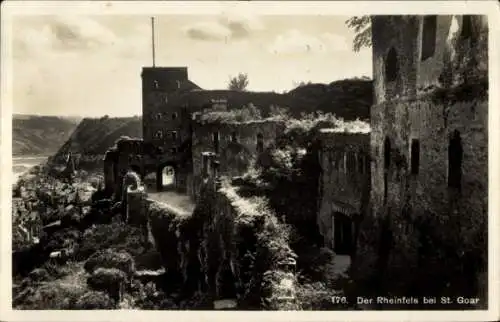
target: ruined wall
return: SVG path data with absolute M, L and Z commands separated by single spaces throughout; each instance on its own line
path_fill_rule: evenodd
M 457 70 L 464 67 L 471 68 L 468 73 L 476 71 L 487 74 L 487 49 L 485 45 L 487 41 L 487 16 L 462 16 L 440 15 L 438 16 L 376 16 L 372 18 L 372 28 L 374 36 L 372 40 L 374 81 L 375 104 L 397 97 L 415 98 L 417 93 L 428 91 L 430 87 L 457 84 L 463 81 L 463 74 L 460 78 Z M 388 74 L 389 70 L 393 70 L 395 75 L 393 81 Z M 391 49 L 395 54 L 395 59 L 390 58 Z
M 320 130 L 320 147 L 318 156 L 321 167 L 321 175 L 319 181 L 319 211 L 317 221 L 320 231 L 324 238 L 326 245 L 333 245 L 333 213 L 339 212 L 352 217 L 358 217 L 365 212 L 366 207 L 368 206 L 370 181 L 370 135 L 366 133 L 341 133 L 328 129 Z
M 144 199 L 146 223 L 143 227 L 145 236 L 156 246 L 162 256 L 165 268 L 183 288 L 187 292 L 200 292 L 209 296 L 212 300 L 229 299 L 237 300 L 239 309 L 296 309 L 295 288 L 296 283 L 294 254 L 288 245 L 287 232 L 272 214 L 267 213 L 258 207 L 256 203 L 239 196 L 236 188 L 226 184 L 222 185 L 210 180 L 203 187 L 203 196 L 193 214 L 181 212 L 166 205 Z
M 389 216 L 396 243 L 405 248 L 414 248 L 417 243 L 417 236 L 412 226 L 417 217 L 439 216 L 431 219 L 441 222 L 452 216 L 460 220 L 464 231 L 461 236 L 462 242 L 457 242 L 456 248 L 466 247 L 466 240 L 476 232 L 481 222 L 485 223 L 487 216 L 488 169 L 487 142 L 488 103 L 483 99 L 476 99 L 469 101 L 458 101 L 448 105 L 444 102 L 437 102 L 429 96 L 412 102 L 389 102 L 372 107 L 372 121 L 377 125 L 372 128 L 371 142 L 374 159 L 372 166 L 372 204 L 375 217 Z M 451 135 L 457 130 L 461 136 L 463 152 L 461 191 L 448 187 L 448 152 Z M 412 139 L 419 140 L 420 149 L 418 173 L 411 173 L 411 145 Z M 390 166 L 384 170 L 384 141 L 387 136 L 391 141 L 390 157 Z M 406 249 L 405 253 L 410 256 L 415 254 L 416 249 Z M 384 174 L 387 170 L 387 188 L 384 183 Z
M 256 159 L 259 152 L 258 145 L 258 136 L 262 134 L 262 144 L 261 148 L 265 149 L 274 143 L 277 136 L 278 136 L 284 131 L 284 123 L 280 122 L 266 120 L 241 123 L 204 123 L 206 124 L 195 123 L 193 127 L 193 143 L 192 147 L 193 181 L 198 182 L 203 173 L 204 168 L 202 154 L 204 152 L 218 152 L 218 161 L 220 162 L 219 171 L 220 175 L 235 176 L 242 175 L 248 168 L 251 162 Z M 214 140 L 214 134 L 218 135 L 218 150 L 216 151 L 217 144 Z
M 374 16 L 372 19 L 372 26 L 373 34 L 377 36 L 372 37 L 373 67 L 373 73 L 375 76 L 373 82 L 375 98 L 374 99 L 375 103 L 384 101 L 398 95 L 411 97 L 415 96 L 416 90 L 417 74 L 419 51 L 419 27 L 421 22 L 418 16 Z M 396 77 L 391 82 L 386 74 L 386 66 L 390 64 L 396 69 Z M 392 65 L 388 60 L 391 49 L 394 49 L 395 57 Z
M 437 293 L 449 290 L 451 285 L 461 294 L 475 292 L 470 289 L 456 289 L 460 285 L 478 285 L 476 278 L 485 268 L 487 258 L 488 134 L 487 28 L 485 17 L 476 16 L 392 17 L 379 16 L 374 19 L 373 44 L 376 103 L 371 110 L 371 211 L 363 220 L 358 248 L 357 272 L 376 272 L 380 278 L 388 269 L 392 280 L 407 286 L 419 284 L 418 278 L 428 281 L 435 278 L 431 284 Z M 384 79 L 391 46 L 413 59 L 409 62 L 398 54 L 395 83 Z M 425 18 L 429 21 L 436 18 L 436 31 L 425 36 Z M 406 272 L 413 269 L 417 273 L 409 277 Z M 403 85 L 392 92 L 394 83 Z M 395 28 L 394 21 L 402 23 Z M 429 44 L 436 47 L 429 51 Z

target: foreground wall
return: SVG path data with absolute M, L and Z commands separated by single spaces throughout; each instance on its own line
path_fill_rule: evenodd
M 275 216 L 259 207 L 258 201 L 245 199 L 239 196 L 236 188 L 227 184 L 220 185 L 210 180 L 203 185 L 203 196 L 193 214 L 182 212 L 167 205 L 140 198 L 129 198 L 129 207 L 140 209 L 142 205 L 131 205 L 130 200 L 138 202 L 142 200 L 144 215 L 143 221 L 135 217 L 134 222 L 143 226 L 145 235 L 157 248 L 161 254 L 167 273 L 172 276 L 172 280 L 182 284 L 185 292 L 204 294 L 213 301 L 225 299 L 233 299 L 237 301 L 239 309 L 297 309 L 295 293 L 296 278 L 295 273 L 295 255 L 288 245 L 288 232 L 278 221 Z

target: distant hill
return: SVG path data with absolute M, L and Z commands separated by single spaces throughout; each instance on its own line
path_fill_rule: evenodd
M 137 137 L 142 137 L 142 118 L 137 116 L 135 117 L 123 117 L 111 118 L 107 117 L 97 118 L 84 118 L 80 123 L 73 133 L 62 146 L 55 155 L 56 160 L 64 157 L 71 151 L 72 154 L 78 154 L 88 156 L 103 156 L 108 149 L 122 136 Z
M 49 155 L 55 153 L 64 143 L 70 136 L 73 131 L 77 126 L 80 120 L 76 118 L 72 118 L 49 116 L 14 114 L 12 118 L 13 119 L 12 128 L 12 152 L 14 156 L 31 155 Z
M 336 81 L 329 84 L 307 84 L 296 88 L 287 93 L 293 97 L 308 101 L 314 106 L 314 110 L 320 110 L 326 113 L 333 113 L 346 120 L 353 120 L 357 118 L 368 121 L 370 117 L 370 108 L 373 103 L 373 94 L 372 81 L 368 79 L 347 79 Z
M 212 99 L 227 99 L 227 104 L 230 109 L 242 107 L 251 103 L 260 109 L 265 117 L 269 112 L 271 106 L 277 106 L 288 109 L 293 116 L 299 117 L 303 112 L 308 113 L 320 110 L 326 113 L 333 113 L 346 120 L 353 120 L 357 119 L 368 120 L 370 116 L 370 107 L 373 101 L 372 81 L 368 79 L 347 79 L 325 84 L 308 84 L 300 86 L 286 93 L 219 90 L 205 90 L 199 89 L 170 96 L 169 103 L 181 106 L 186 104 L 196 111 L 202 110 L 204 105 Z

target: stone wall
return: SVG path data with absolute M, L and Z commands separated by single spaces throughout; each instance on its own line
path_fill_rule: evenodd
M 487 16 L 462 16 L 440 15 L 438 16 L 376 16 L 372 18 L 373 41 L 373 69 L 375 77 L 374 82 L 375 104 L 394 98 L 400 97 L 415 98 L 417 93 L 427 91 L 429 87 L 442 85 L 448 83 L 456 83 L 461 81 L 456 73 L 456 69 L 460 69 L 464 59 L 474 58 L 474 67 L 487 75 L 487 44 Z M 396 79 L 392 80 L 388 74 L 389 69 L 394 69 Z M 470 28 L 464 28 L 464 19 L 470 21 Z M 392 49 L 395 59 L 389 58 Z M 463 52 L 467 53 L 465 58 Z
M 319 181 L 319 211 L 317 221 L 320 232 L 323 236 L 326 245 L 333 245 L 334 214 L 340 212 L 354 219 L 365 212 L 369 202 L 370 160 L 370 133 L 351 133 L 335 132 L 329 129 L 322 129 L 319 134 L 320 146 L 318 156 L 321 167 L 321 175 Z
M 214 301 L 225 299 L 233 299 L 237 301 L 239 309 L 298 309 L 295 294 L 295 255 L 288 245 L 287 231 L 277 220 L 275 216 L 259 208 L 258 204 L 239 196 L 235 187 L 214 182 L 212 177 L 203 184 L 203 196 L 193 214 L 183 212 L 163 204 L 142 198 L 145 219 L 142 221 L 136 217 L 135 222 L 142 222 L 145 238 L 155 245 L 162 257 L 167 273 L 183 286 L 184 292 L 205 294 Z M 129 198 L 128 206 L 138 210 L 140 198 Z M 134 196 L 139 192 L 134 190 Z
M 358 246 L 358 260 L 355 266 L 358 273 L 377 272 L 378 278 L 390 275 L 390 280 L 400 282 L 400 291 L 408 293 L 412 290 L 423 291 L 417 285 L 424 280 L 429 284 L 427 292 L 442 292 L 450 290 L 451 284 L 460 295 L 477 296 L 485 290 L 457 288 L 461 285 L 478 285 L 476 278 L 486 270 L 487 254 L 488 160 L 488 117 L 487 28 L 485 16 L 403 16 L 399 17 L 377 16 L 373 21 L 372 32 L 376 103 L 371 110 L 371 208 L 363 220 Z M 425 25 L 435 18 L 436 30 L 426 36 Z M 388 67 L 396 67 L 395 80 L 387 79 Z M 396 63 L 390 63 L 389 54 L 393 48 L 397 51 Z M 436 47 L 429 51 L 429 44 Z M 409 276 L 408 270 L 416 272 Z
M 141 176 L 144 172 L 144 157 L 143 159 L 144 152 L 142 139 L 124 138 L 119 140 L 116 144 L 107 151 L 104 157 L 104 162 L 103 170 L 104 168 L 105 187 L 109 192 L 113 192 L 116 194 L 116 198 L 120 199 L 121 197 L 122 185 L 123 179 L 128 170 L 132 170 L 136 172 Z
M 249 165 L 255 160 L 260 151 L 265 149 L 274 144 L 277 137 L 284 131 L 285 125 L 281 122 L 267 120 L 238 123 L 195 123 L 193 127 L 192 151 L 193 177 L 193 182 L 200 182 L 199 178 L 203 176 L 204 166 L 202 154 L 205 152 L 210 152 L 217 153 L 217 158 L 219 162 L 219 172 L 221 175 L 234 176 L 242 175 L 247 170 Z M 258 147 L 258 136 L 262 134 L 262 145 Z M 214 134 L 218 136 L 218 148 L 214 139 Z
M 393 231 L 397 239 L 406 236 L 415 237 L 408 226 L 400 221 L 411 221 L 423 215 L 440 216 L 443 221 L 448 215 L 457 217 L 470 222 L 462 228 L 471 233 L 479 222 L 485 222 L 487 217 L 488 175 L 488 125 L 488 102 L 480 99 L 469 101 L 458 101 L 448 106 L 445 102 L 437 103 L 428 96 L 412 102 L 391 102 L 372 107 L 372 119 L 377 125 L 373 127 L 371 141 L 374 160 L 372 164 L 372 199 L 374 216 L 389 216 L 394 224 Z M 448 176 L 450 139 L 456 130 L 460 134 L 463 152 L 461 191 L 448 186 Z M 413 139 L 418 140 L 420 148 L 418 172 L 412 171 L 411 144 Z M 384 170 L 384 138 L 390 139 L 390 165 Z M 387 172 L 387 188 L 383 181 Z

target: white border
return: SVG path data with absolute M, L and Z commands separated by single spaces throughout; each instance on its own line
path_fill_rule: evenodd
M 73 321 L 172 320 L 220 320 L 225 319 L 242 322 L 259 320 L 272 321 L 343 321 L 347 320 L 380 321 L 491 321 L 500 320 L 499 307 L 499 249 L 498 245 L 500 228 L 497 214 L 498 208 L 499 171 L 500 155 L 494 148 L 500 133 L 499 95 L 497 90 L 489 91 L 489 197 L 489 311 L 395 311 L 297 312 L 242 312 L 154 311 L 13 311 L 11 305 L 11 219 L 12 145 L 12 126 L 11 122 L 12 108 L 11 22 L 14 15 L 67 14 L 84 14 L 88 15 L 105 14 L 150 15 L 175 14 L 217 14 L 229 10 L 251 11 L 257 14 L 276 15 L 352 15 L 375 14 L 484 14 L 489 16 L 489 53 L 490 89 L 498 89 L 499 65 L 498 45 L 500 17 L 498 1 L 319 1 L 260 1 L 256 2 L 218 1 L 191 1 L 187 2 L 175 1 L 162 2 L 146 1 L 3 1 L 2 5 L 1 26 L 1 132 L 1 189 L 0 193 L 2 214 L 0 218 L 1 257 L 0 264 L 0 319 L 11 321 Z

